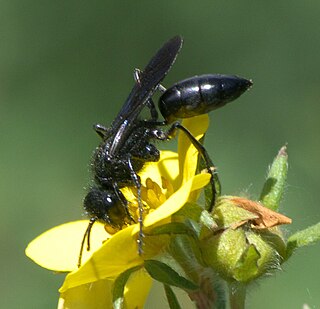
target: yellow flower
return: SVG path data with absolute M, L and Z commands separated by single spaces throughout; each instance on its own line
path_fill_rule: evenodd
M 130 275 L 125 287 L 124 296 L 127 308 L 142 308 L 152 283 L 152 280 L 143 267 L 144 257 L 156 253 L 153 243 L 149 249 L 147 240 L 144 246 L 145 255 L 139 256 L 137 248 L 137 234 L 139 230 L 139 224 L 130 225 L 112 235 L 107 234 L 103 223 L 94 223 L 90 238 L 91 248 L 89 252 L 84 250 L 82 260 L 82 267 L 76 268 L 82 238 L 88 224 L 87 219 L 58 226 L 44 233 L 31 242 L 26 249 L 27 256 L 44 268 L 60 272 L 69 272 L 60 290 L 59 308 L 112 308 L 112 291 L 116 278 L 124 272 L 136 266 L 136 271 Z M 198 152 L 185 135 L 181 133 L 178 140 L 178 154 L 168 151 L 162 151 L 160 161 L 148 164 L 139 174 L 143 185 L 142 198 L 145 207 L 143 225 L 145 231 L 159 225 L 169 222 L 172 215 L 183 207 L 190 199 L 194 199 L 199 194 L 193 194 L 208 184 L 211 176 L 207 173 L 196 174 L 198 158 Z M 202 137 L 208 126 L 208 116 L 204 115 L 182 122 L 198 140 Z M 135 190 L 124 189 L 123 192 L 130 203 L 129 207 L 134 217 L 135 201 Z M 161 241 L 158 242 L 159 250 L 161 250 Z

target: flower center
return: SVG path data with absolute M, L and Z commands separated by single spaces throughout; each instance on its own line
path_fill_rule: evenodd
M 166 201 L 174 192 L 172 184 L 165 178 L 161 176 L 161 186 L 156 182 L 155 182 L 150 178 L 146 178 L 146 184 L 141 186 L 141 200 L 143 207 L 143 218 L 149 213 L 156 209 Z M 133 196 L 134 194 L 134 199 L 129 201 L 129 209 L 132 216 L 136 223 L 138 222 L 139 216 L 138 192 L 136 188 L 132 188 Z
M 141 200 L 143 208 L 143 218 L 148 214 L 159 207 L 161 205 L 174 193 L 173 185 L 165 178 L 161 176 L 161 186 L 150 178 L 146 178 L 146 184 L 141 186 Z M 139 212 L 138 191 L 136 187 L 127 187 L 122 191 L 124 194 L 128 201 L 128 208 L 131 216 L 133 220 L 133 223 L 128 217 L 125 221 L 123 225 L 120 229 L 107 224 L 105 225 L 105 229 L 108 234 L 113 235 L 122 229 L 132 224 L 139 222 Z

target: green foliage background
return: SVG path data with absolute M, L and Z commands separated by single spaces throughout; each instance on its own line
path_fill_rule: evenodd
M 305 1 L 288 0 L 272 1 L 145 1 L 29 1 L 5 0 L 0 2 L 0 188 L 1 216 L 0 233 L 1 249 L 0 304 L 2 308 L 55 308 L 58 296 L 57 290 L 64 277 L 39 268 L 24 256 L 24 249 L 29 241 L 45 230 L 61 223 L 81 218 L 82 212 L 81 203 L 89 177 L 89 158 L 99 139 L 92 129 L 92 124 L 98 122 L 108 125 L 112 121 L 133 85 L 132 71 L 136 66 L 142 68 L 161 44 L 175 34 L 181 34 L 186 41 L 177 61 L 163 84 L 170 86 L 173 82 L 196 74 L 211 73 L 237 74 L 254 80 L 254 88 L 237 101 L 211 114 L 211 126 L 206 138 L 206 145 L 219 169 L 224 194 L 239 194 L 243 192 L 252 197 L 258 196 L 263 183 L 267 167 L 281 146 L 287 142 L 290 162 L 288 186 L 282 206 L 283 212 L 293 219 L 293 225 L 287 228 L 288 233 L 320 221 L 320 202 L 316 199 L 319 192 L 320 112 L 320 43 L 319 28 L 320 2 L 315 0 Z M 282 272 L 251 287 L 248 298 L 248 308 L 302 308 L 303 303 L 308 303 L 312 309 L 320 307 L 320 292 L 319 245 L 297 252 Z M 166 308 L 163 295 L 153 291 L 153 297 L 158 297 L 159 301 L 149 301 L 147 308 Z

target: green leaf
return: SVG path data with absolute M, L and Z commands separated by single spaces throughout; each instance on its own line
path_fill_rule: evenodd
M 124 289 L 127 282 L 131 274 L 141 268 L 141 266 L 137 266 L 127 270 L 118 276 L 114 283 L 113 292 L 113 308 L 116 309 L 123 309 L 124 307 Z
M 264 206 L 272 210 L 277 211 L 285 188 L 288 168 L 288 156 L 286 150 L 286 146 L 283 146 L 280 150 L 278 154 L 275 158 L 269 170 L 266 181 L 263 188 L 260 196 L 260 200 Z
M 156 280 L 165 284 L 178 287 L 184 290 L 194 290 L 198 289 L 198 286 L 192 282 L 185 278 L 179 275 L 177 272 L 167 265 L 159 261 L 153 260 L 146 260 L 144 264 L 145 268 L 151 277 Z
M 320 223 L 316 224 L 296 233 L 289 237 L 288 241 L 287 242 L 287 259 L 292 255 L 293 251 L 297 248 L 305 246 L 310 245 L 320 240 Z
M 165 293 L 168 301 L 169 307 L 171 309 L 181 309 L 181 308 L 178 301 L 176 296 L 173 291 L 169 285 L 164 284 Z

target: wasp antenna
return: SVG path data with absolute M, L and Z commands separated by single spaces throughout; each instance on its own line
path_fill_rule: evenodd
M 91 232 L 93 225 L 96 221 L 96 218 L 90 218 L 89 223 L 83 237 L 81 244 L 80 251 L 78 259 L 78 265 L 77 263 L 78 268 L 80 268 L 82 261 L 82 257 L 85 241 L 87 238 L 87 251 L 90 251 L 90 238 Z

